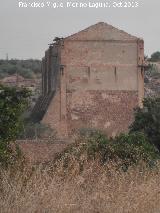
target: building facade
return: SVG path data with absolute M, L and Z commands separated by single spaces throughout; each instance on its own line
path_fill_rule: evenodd
M 56 130 L 60 137 L 67 137 L 73 134 L 74 131 L 81 128 L 94 128 L 104 130 L 108 135 L 113 137 L 121 132 L 126 132 L 133 119 L 133 109 L 138 106 L 142 106 L 144 94 L 144 44 L 143 40 L 129 34 L 105 23 L 100 22 L 88 28 L 68 37 L 58 39 L 49 48 L 45 53 L 45 56 L 42 61 L 42 94 L 35 110 L 42 112 L 41 122 L 49 125 Z

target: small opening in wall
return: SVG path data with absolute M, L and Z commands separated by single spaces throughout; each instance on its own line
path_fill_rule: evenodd
M 90 67 L 88 67 L 88 76 L 90 79 Z
M 60 67 L 60 71 L 61 75 L 64 75 L 64 68 L 62 67 Z
M 115 81 L 117 81 L 117 67 L 115 67 L 114 72 L 115 77 Z

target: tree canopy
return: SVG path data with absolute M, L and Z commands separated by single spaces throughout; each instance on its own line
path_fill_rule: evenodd
M 31 59 L 27 60 L 20 60 L 12 59 L 10 60 L 0 60 L 0 78 L 6 77 L 6 76 L 15 74 L 16 73 L 17 73 L 25 78 L 34 78 L 35 74 L 36 76 L 41 73 L 41 61 L 39 60 L 35 60 Z
M 138 131 L 145 133 L 147 137 L 148 137 L 150 142 L 154 144 L 158 149 L 160 152 L 160 98 L 158 97 L 156 98 L 150 98 L 144 99 L 144 108 L 137 108 L 135 112 L 135 120 L 131 126 L 131 128 L 130 126 L 131 132 Z
M 4 162 L 7 163 L 10 158 L 12 151 L 10 148 L 10 144 L 15 140 L 22 126 L 22 114 L 26 108 L 28 103 L 28 97 L 30 96 L 30 92 L 28 90 L 24 89 L 20 89 L 5 87 L 1 85 L 0 86 L 0 163 Z
M 160 52 L 158 51 L 154 53 L 151 55 L 150 61 L 152 62 L 156 62 L 160 61 Z

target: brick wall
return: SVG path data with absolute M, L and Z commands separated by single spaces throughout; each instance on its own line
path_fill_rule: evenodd
M 144 45 L 143 40 L 138 39 L 129 35 L 110 26 L 103 24 L 98 24 L 79 33 L 65 39 L 58 43 L 59 53 L 59 59 L 57 64 L 59 65 L 59 77 L 55 96 L 52 100 L 44 117 L 43 122 L 50 124 L 52 128 L 56 129 L 60 137 L 66 137 L 77 129 L 82 128 L 95 128 L 104 130 L 108 135 L 113 136 L 127 130 L 133 119 L 133 109 L 137 106 L 142 106 L 142 102 L 144 94 L 144 84 L 143 86 L 144 76 L 143 64 L 144 56 Z M 56 64 L 53 63 L 52 66 L 53 71 Z M 54 76 L 50 76 L 51 80 L 54 80 Z
M 137 107 L 138 100 L 138 96 L 137 92 L 133 91 L 88 91 L 82 92 L 74 91 L 76 92 L 67 93 L 67 117 L 69 134 L 73 132 L 79 128 L 95 128 L 104 130 L 109 136 L 115 136 L 121 132 L 125 132 L 128 130 L 128 126 L 132 123 L 133 119 L 133 108 Z

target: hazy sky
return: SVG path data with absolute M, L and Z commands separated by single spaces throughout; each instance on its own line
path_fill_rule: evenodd
M 101 8 L 97 9 L 89 8 L 71 8 L 59 8 L 55 9 L 51 8 L 19 8 L 18 6 L 19 0 L 0 0 L 0 58 L 6 58 L 7 52 L 10 58 L 18 58 L 22 59 L 33 58 L 39 58 L 43 57 L 44 53 L 48 46 L 48 44 L 52 42 L 53 38 L 57 36 L 64 37 L 83 29 L 99 21 L 106 22 L 127 32 L 136 36 L 144 38 L 145 44 L 145 52 L 148 56 L 155 51 L 160 50 L 160 27 L 159 23 L 160 17 L 160 0 L 139 0 L 139 8 Z M 28 3 L 35 2 L 61 2 L 66 4 L 67 0 L 25 0 L 27 1 L 21 0 Z M 78 0 L 76 1 L 88 2 L 89 0 Z M 98 2 L 106 2 L 108 1 L 100 0 Z M 90 0 L 91 2 L 97 2 L 95 0 Z M 133 0 L 125 0 L 128 2 Z M 109 1 L 113 3 L 113 0 Z M 70 0 L 75 2 L 74 0 Z

